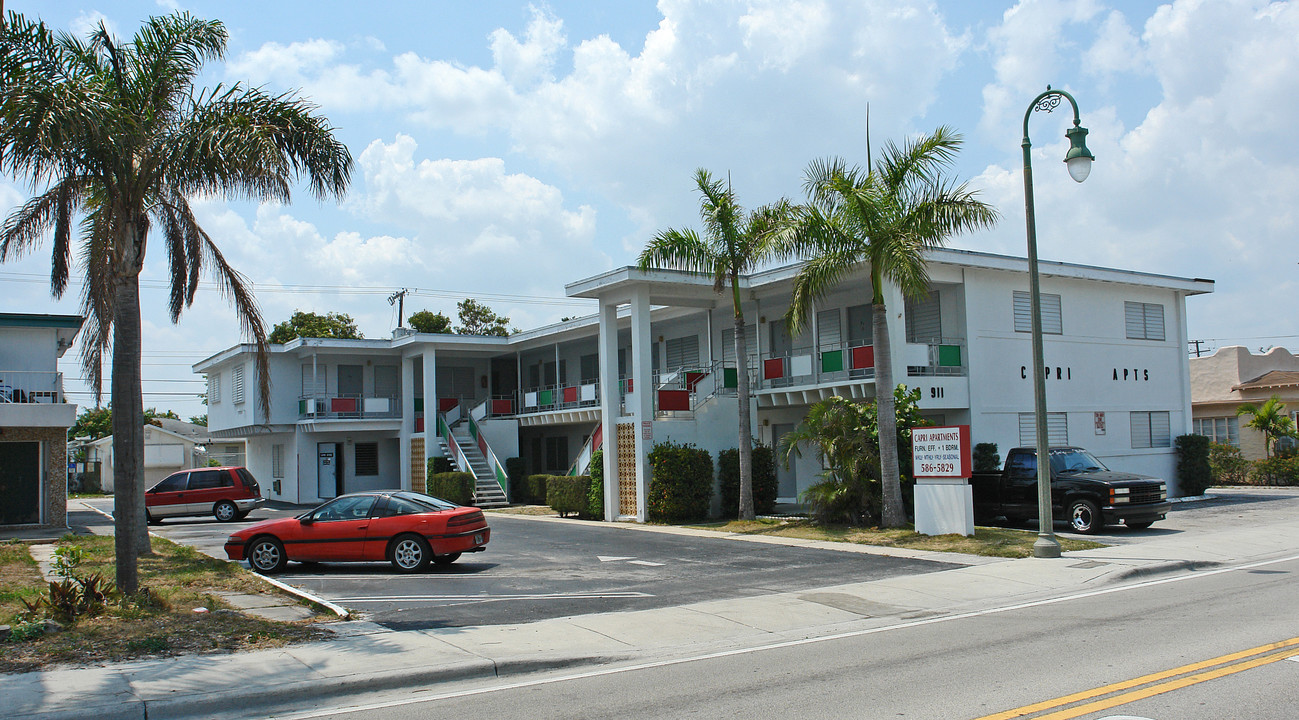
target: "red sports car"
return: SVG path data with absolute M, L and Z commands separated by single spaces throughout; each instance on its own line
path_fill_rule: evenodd
M 483 551 L 490 538 L 490 530 L 480 509 L 458 505 L 424 494 L 406 491 L 378 491 L 343 495 L 297 517 L 263 521 L 231 535 L 224 546 L 228 557 L 235 561 L 247 559 L 254 570 L 267 574 L 282 571 L 290 560 L 304 562 L 365 561 L 390 561 L 398 571 L 409 573 L 423 571 L 429 563 L 448 564 L 458 559 L 462 553 Z

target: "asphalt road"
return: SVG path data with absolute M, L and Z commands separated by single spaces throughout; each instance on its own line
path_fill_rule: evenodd
M 441 685 L 423 692 L 394 694 L 347 707 L 309 711 L 285 719 L 411 720 L 433 717 L 527 717 L 531 720 L 607 717 L 674 720 L 682 718 L 896 718 L 944 720 L 1008 718 L 1198 720 L 1292 720 L 1299 716 L 1299 662 L 1284 657 L 1299 652 L 1299 618 L 1295 612 L 1297 560 L 1162 579 L 1103 594 L 1090 591 L 1067 598 L 966 616 L 938 617 L 837 637 L 597 669 L 508 680 Z M 1293 643 L 1279 652 L 1258 649 L 1285 640 Z
M 355 611 L 363 617 L 393 629 L 496 625 L 599 612 L 651 609 L 700 601 L 761 595 L 947 569 L 949 564 L 833 551 L 751 543 L 723 538 L 681 536 L 631 530 L 598 523 L 557 523 L 489 513 L 492 538 L 485 552 L 468 554 L 450 566 L 434 566 L 421 575 L 400 575 L 388 563 L 325 563 L 309 566 L 293 564 L 278 579 Z M 211 518 L 170 519 L 150 529 L 167 538 L 224 558 L 223 542 L 232 530 L 267 518 L 295 514 L 301 509 L 262 508 L 240 523 L 220 523 Z M 111 500 L 88 501 L 101 509 L 111 509 Z

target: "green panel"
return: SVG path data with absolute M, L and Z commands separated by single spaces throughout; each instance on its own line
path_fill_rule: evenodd
M 306 415 L 306 399 L 300 399 L 299 404 L 299 415 Z
M 554 395 L 553 390 L 543 390 L 538 393 L 538 404 L 541 406 L 547 406 L 552 404 Z
M 835 351 L 823 352 L 821 355 L 821 372 L 825 373 L 838 372 L 843 370 L 843 353 L 840 349 Z
M 424 408 L 424 401 L 422 397 L 414 397 L 414 412 L 423 412 Z
M 724 388 L 738 388 L 738 373 L 736 368 L 724 368 Z
M 960 346 L 954 345 L 940 345 L 938 351 L 938 364 L 942 367 L 960 367 L 962 363 L 961 360 L 961 350 Z
M 470 433 L 474 440 L 478 440 L 478 428 L 476 423 L 471 418 L 469 424 Z

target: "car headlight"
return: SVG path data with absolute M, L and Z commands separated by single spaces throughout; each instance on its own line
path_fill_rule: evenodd
M 1130 501 L 1130 489 L 1125 487 L 1120 488 L 1110 488 L 1109 492 L 1111 504 L 1126 503 Z

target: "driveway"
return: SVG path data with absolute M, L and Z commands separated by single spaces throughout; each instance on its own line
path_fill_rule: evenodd
M 696 537 L 638 531 L 601 523 L 556 522 L 488 513 L 493 537 L 485 552 L 465 555 L 457 563 L 412 576 L 396 574 L 388 563 L 292 565 L 278 579 L 353 610 L 364 617 L 394 629 L 507 624 L 590 613 L 659 608 L 706 600 L 746 597 L 948 569 L 956 566 L 938 562 L 749 542 L 721 537 Z M 220 523 L 211 518 L 170 519 L 151 529 L 159 535 L 224 559 L 223 542 L 231 531 L 264 519 L 296 514 L 303 508 L 263 507 L 242 522 Z M 111 512 L 112 499 L 80 501 Z

